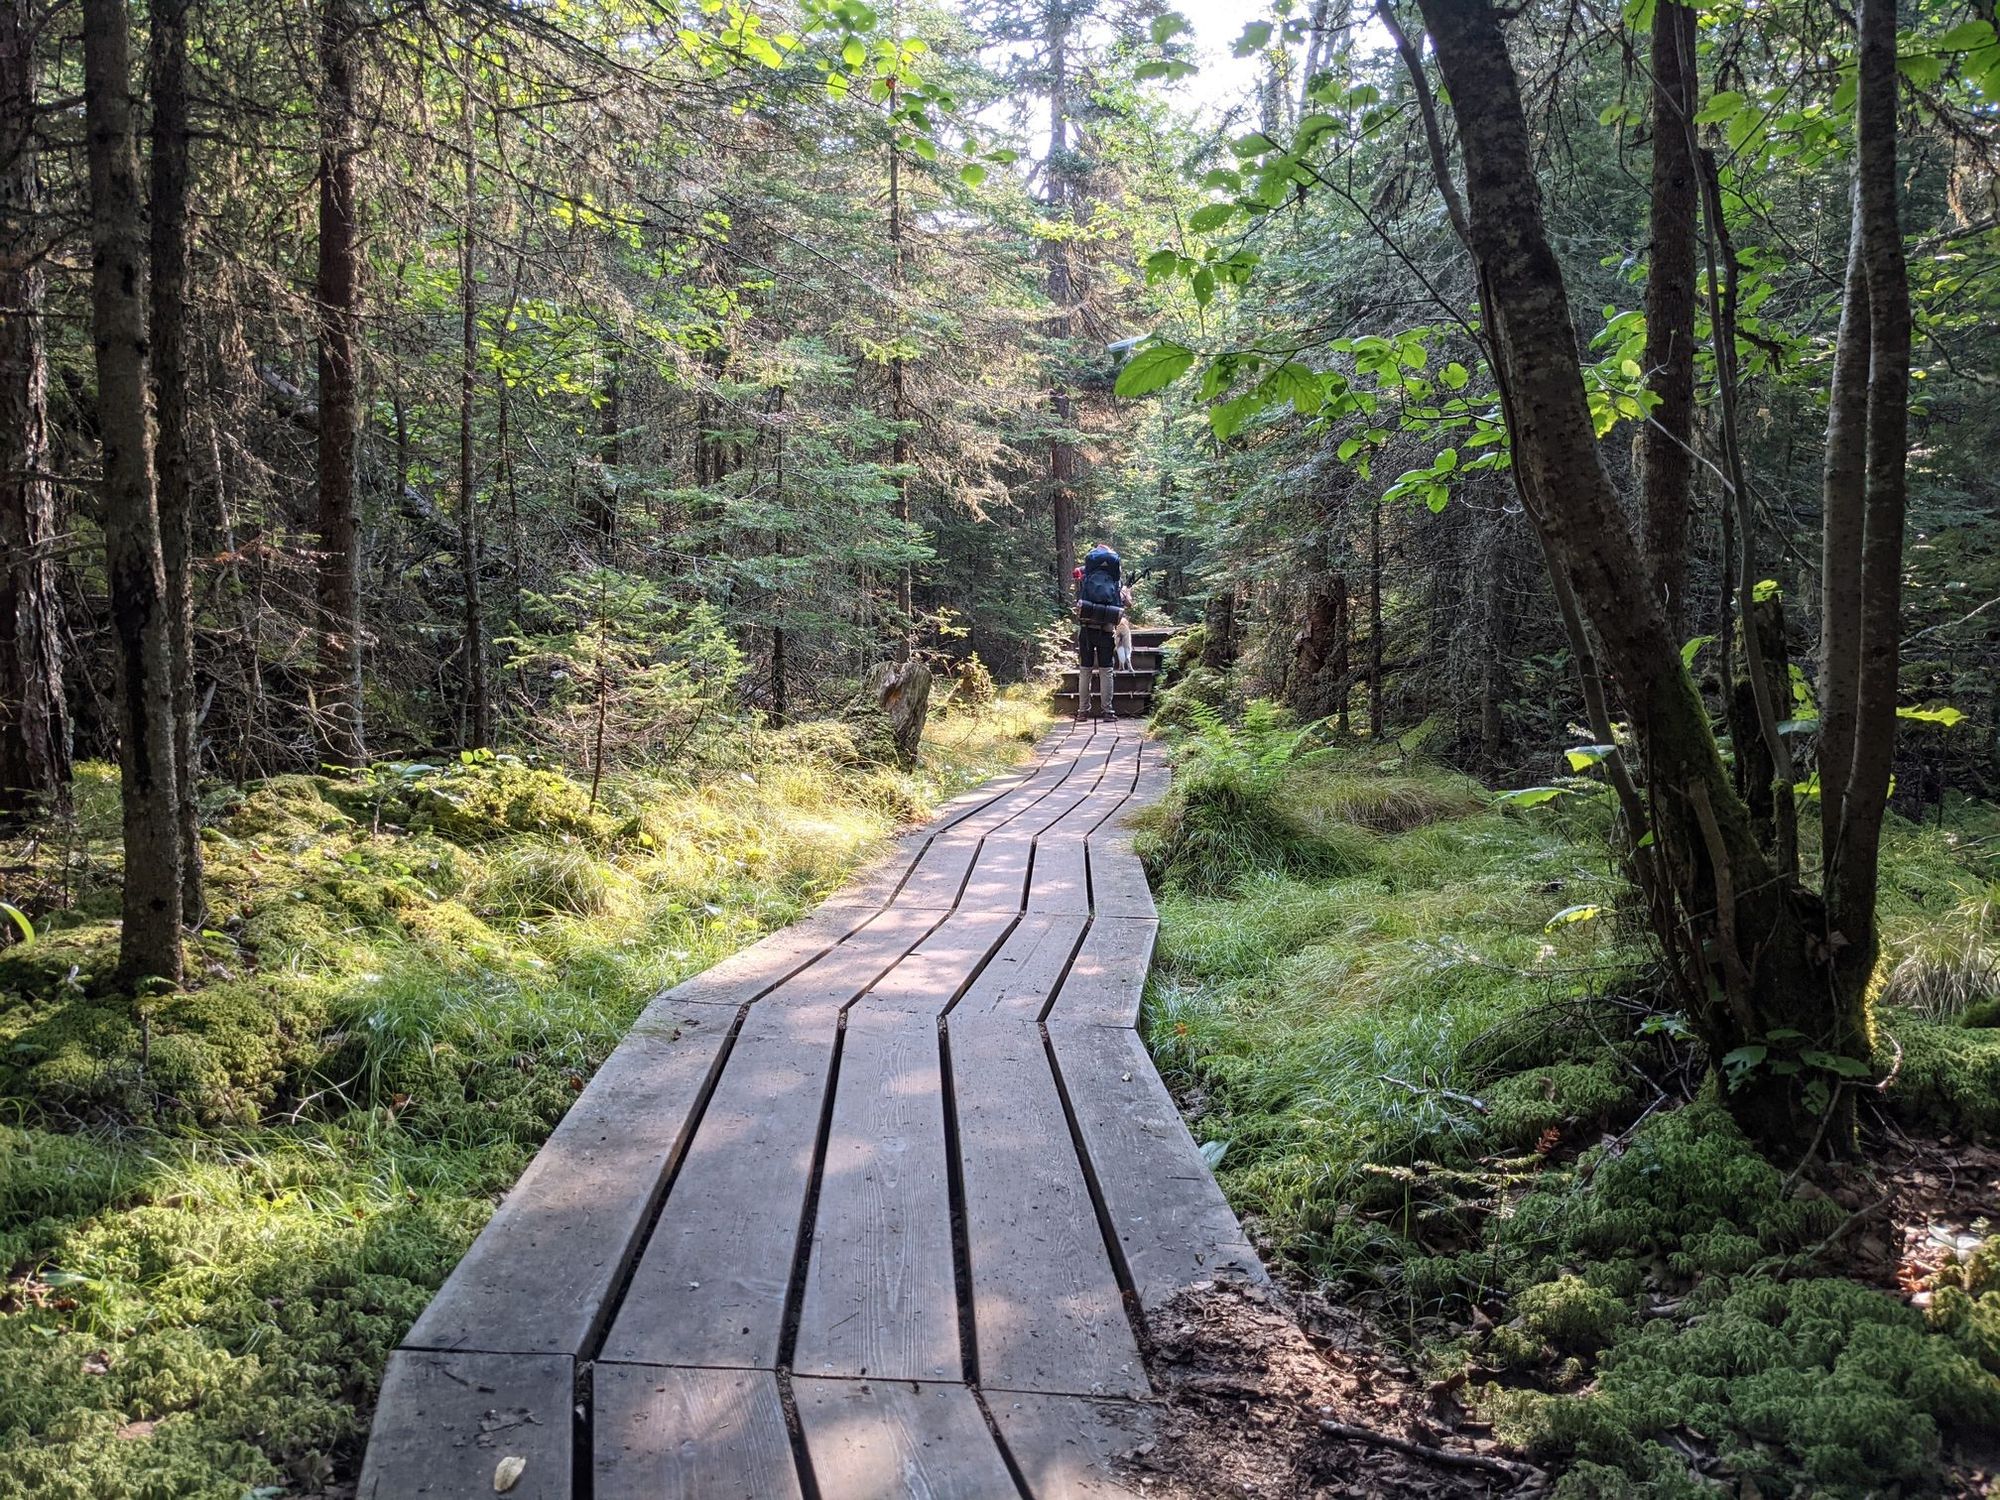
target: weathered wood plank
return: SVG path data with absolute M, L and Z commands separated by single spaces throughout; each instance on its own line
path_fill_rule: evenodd
M 594 1368 L 592 1433 L 595 1500 L 801 1500 L 800 1487 L 775 1376 L 767 1371 L 687 1370 L 599 1363 Z
M 1012 1021 L 970 1020 L 949 1024 L 979 1379 L 989 1388 L 1139 1396 L 1148 1390 L 1138 1351 L 1037 1026 Z
M 1099 918 L 1154 920 L 1158 915 L 1142 862 L 1128 847 L 1098 835 L 1089 840 L 1089 863 L 1092 909 Z
M 770 934 L 661 994 L 652 1004 L 706 1004 L 736 1008 L 755 1000 L 867 924 L 877 914 L 875 909 L 844 905 L 820 908 L 802 921 Z
M 875 1381 L 835 1381 L 801 1378 L 794 1381 L 794 1394 L 807 1449 L 820 1493 L 827 1500 L 998 1500 L 1018 1493 L 970 1391 L 958 1384 L 916 1385 Z
M 601 1358 L 626 1363 L 773 1369 L 836 1035 L 837 1015 L 817 1008 L 771 1011 L 756 1007 L 736 1041 L 605 1341 Z
M 873 987 L 856 1008 L 872 1011 L 894 1010 L 932 1017 L 941 1014 L 1003 940 L 1017 919 L 1013 912 L 959 912 L 948 917 Z
M 940 922 L 941 912 L 892 908 L 877 915 L 846 940 L 764 996 L 752 1014 L 770 1011 L 813 1012 L 831 1023 L 838 1012 L 893 969 Z
M 1132 794 L 1140 766 L 1141 751 L 1138 739 L 1119 737 L 1108 754 L 1104 768 L 1090 792 L 1057 820 L 1042 830 L 1045 836 L 1087 836 L 1126 803 Z
M 1158 926 L 1156 921 L 1101 917 L 1094 920 L 1048 1015 L 1051 1021 L 1084 1022 L 1117 1027 L 1131 1027 L 1137 1024 L 1144 983 L 1149 969 Z
M 1021 796 L 1031 801 L 1059 779 L 1069 761 L 1064 736 L 1052 734 L 1037 745 L 1035 762 L 1017 773 L 968 792 L 946 804 L 929 824 L 897 837 L 886 851 L 868 863 L 820 909 L 822 913 L 837 908 L 877 909 L 887 904 L 933 840 L 977 817 L 987 816 L 994 804 L 1006 804 Z
M 1147 1492 L 1125 1461 L 1157 1440 L 1159 1413 L 1155 1407 L 1126 1401 L 1094 1400 L 1085 1397 L 993 1392 L 986 1401 L 1004 1445 L 1014 1460 L 1034 1500 L 1124 1500 Z
M 1204 1280 L 1237 1279 L 1264 1284 L 1267 1275 L 1209 1171 L 1135 1030 L 1088 1024 L 1063 1024 L 1053 1020 L 1047 1029 L 1095 1178 L 1143 1310 L 1151 1316 L 1182 1289 Z
M 1027 875 L 1032 855 L 1032 841 L 1027 835 L 1011 836 L 1004 831 L 985 838 L 959 898 L 959 910 L 1018 912 L 1023 908 Z
M 1027 911 L 1034 912 L 1087 915 L 1090 909 L 1086 846 L 1082 838 L 1048 836 L 1037 840 L 1029 881 Z
M 955 905 L 980 846 L 977 835 L 954 832 L 933 841 L 916 864 L 908 879 L 895 895 L 893 904 L 900 907 L 924 907 L 946 909 Z
M 1094 750 L 1079 758 L 1064 781 L 1047 796 L 1009 821 L 1004 827 L 1010 833 L 1038 834 L 1058 822 L 1093 792 L 1102 776 L 1111 754 L 1109 747 Z
M 602 1320 L 607 1297 L 638 1248 L 637 1240 L 656 1206 L 667 1172 L 686 1145 L 691 1117 L 735 1019 L 734 1013 L 709 1007 L 652 1007 L 601 1067 L 404 1340 L 405 1347 L 581 1355 Z
M 1038 1020 L 1077 949 L 1089 920 L 1081 914 L 1032 913 L 1022 918 L 996 955 L 967 990 L 950 1013 L 954 1020 L 970 1021 L 986 1017 L 1025 1021 Z
M 568 1357 L 403 1350 L 389 1356 L 358 1490 L 363 1500 L 491 1500 L 497 1468 L 509 1456 L 527 1461 L 510 1494 L 523 1500 L 568 1500 L 572 1493 L 574 1362 Z
M 954 831 L 980 838 L 1004 825 L 1060 787 L 1073 771 L 1077 758 L 1082 754 L 1080 745 L 1062 750 L 1051 756 L 1037 775 L 960 823 Z
M 938 1029 L 929 1016 L 856 1009 L 847 1021 L 793 1368 L 801 1374 L 865 1376 L 919 1380 L 955 1380 L 962 1375 L 950 1218 Z

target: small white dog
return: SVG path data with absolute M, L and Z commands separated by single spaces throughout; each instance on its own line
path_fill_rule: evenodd
M 1132 606 L 1132 596 L 1130 587 L 1121 588 L 1121 601 L 1124 609 L 1114 630 L 1114 646 L 1115 664 L 1118 671 L 1128 672 L 1132 670 L 1132 631 L 1129 617 Z

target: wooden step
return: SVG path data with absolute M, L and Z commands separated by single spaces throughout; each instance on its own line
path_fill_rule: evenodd
M 1158 673 L 1150 670 L 1134 670 L 1130 671 L 1115 671 L 1114 690 L 1120 692 L 1142 692 L 1149 693 L 1154 690 Z M 1071 668 L 1063 672 L 1059 681 L 1059 691 L 1074 693 L 1076 686 L 1079 669 Z M 1092 691 L 1096 691 L 1096 673 L 1093 672 Z
M 1114 692 L 1114 709 L 1123 718 L 1143 719 L 1150 710 L 1151 700 L 1149 695 L 1136 693 Z M 1055 711 L 1060 716 L 1075 713 L 1076 695 L 1072 692 L 1057 692 L 1054 698 Z M 1096 712 L 1098 701 L 1097 695 L 1093 693 L 1090 700 L 1092 712 Z

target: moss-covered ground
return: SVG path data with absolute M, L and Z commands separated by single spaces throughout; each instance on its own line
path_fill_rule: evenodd
M 648 997 L 813 905 L 890 833 L 1024 755 L 1044 716 L 1011 696 L 981 713 L 934 722 L 917 773 L 856 763 L 851 732 L 833 723 L 738 736 L 731 750 L 694 769 L 611 778 L 594 807 L 586 786 L 557 770 L 485 755 L 440 766 L 385 765 L 348 777 L 289 776 L 215 794 L 203 831 L 210 907 L 187 992 L 133 997 L 113 991 L 118 867 L 115 775 L 85 767 L 74 821 L 6 846 L 10 900 L 38 917 L 36 941 L 0 949 L 0 1500 L 183 1500 L 319 1494 L 352 1477 L 384 1359 Z
M 2000 1426 L 2000 1244 L 1947 1271 L 1928 1308 L 1840 1273 L 1850 1212 L 1795 1162 L 1769 1163 L 1731 1125 L 1679 1016 L 1660 1011 L 1598 800 L 1583 794 L 1523 808 L 1404 749 L 1349 743 L 1315 751 L 1257 706 L 1234 730 L 1198 701 L 1170 705 L 1181 728 L 1176 784 L 1140 841 L 1162 890 L 1160 953 L 1145 1012 L 1149 1040 L 1234 1204 L 1270 1254 L 1306 1282 L 1365 1309 L 1437 1376 L 1445 1405 L 1557 1473 L 1564 1497 L 1729 1493 L 1832 1496 L 1938 1493 L 1957 1444 Z M 2000 1137 L 2000 1037 L 1987 958 L 2000 942 L 1983 848 L 1948 820 L 1945 830 L 1895 825 L 1884 864 L 1885 965 L 1879 1112 L 1912 1136 Z

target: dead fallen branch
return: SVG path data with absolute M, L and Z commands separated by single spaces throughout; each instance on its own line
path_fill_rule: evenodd
M 1425 1461 L 1458 1468 L 1496 1474 L 1520 1483 L 1545 1481 L 1546 1477 L 1542 1470 L 1523 1462 L 1445 1449 L 1423 1444 L 1375 1429 L 1323 1418 L 1318 1423 L 1319 1430 L 1333 1436 L 1393 1450 Z

